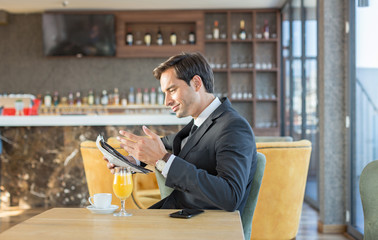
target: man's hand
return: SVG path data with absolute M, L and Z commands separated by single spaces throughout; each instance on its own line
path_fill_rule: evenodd
M 114 170 L 115 166 L 115 165 L 109 162 L 109 160 L 105 157 L 103 157 L 106 162 L 107 162 L 107 166 L 108 168 L 111 172 L 113 175 L 115 172 L 115 168 Z
M 143 131 L 148 136 L 138 136 L 128 132 L 121 130 L 119 133 L 125 138 L 117 137 L 117 138 L 121 143 L 120 145 L 131 155 L 137 159 L 149 165 L 155 166 L 157 160 L 162 159 L 167 152 L 159 136 L 150 130 L 145 126 L 143 126 Z

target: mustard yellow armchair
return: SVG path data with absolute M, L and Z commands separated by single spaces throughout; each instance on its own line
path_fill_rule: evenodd
M 259 196 L 252 223 L 252 231 L 251 238 L 256 240 L 265 239 L 277 240 L 284 239 L 291 239 L 295 238 L 298 231 L 304 196 L 311 151 L 311 142 L 304 140 L 291 142 L 263 142 L 257 143 L 257 151 L 264 154 L 266 158 L 266 163 L 265 170 L 260 189 Z
M 94 141 L 83 141 L 80 146 L 89 193 L 92 197 L 96 193 L 112 193 L 112 204 L 120 206 L 120 200 L 115 195 L 112 188 L 113 176 L 106 166 L 106 162 L 104 161 L 102 153 L 98 149 Z M 160 193 L 157 184 L 155 174 L 151 173 L 146 175 L 140 173 L 136 174 L 133 174 L 134 187 L 132 196 L 127 199 L 125 203 L 126 209 L 146 208 L 160 200 Z M 120 145 L 116 138 L 109 138 L 108 143 L 119 152 L 124 155 L 129 155 Z

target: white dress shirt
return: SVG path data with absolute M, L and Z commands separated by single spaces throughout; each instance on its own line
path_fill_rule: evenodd
M 220 100 L 216 97 L 210 104 L 208 107 L 203 110 L 199 116 L 195 119 L 194 120 L 194 125 L 195 125 L 199 128 L 212 113 L 222 104 Z M 163 171 L 162 170 L 162 175 L 166 178 L 169 171 L 170 167 L 176 156 L 172 154 L 165 165 Z M 188 137 L 187 137 L 183 139 L 181 143 L 181 150 L 186 143 L 187 143 L 188 139 Z

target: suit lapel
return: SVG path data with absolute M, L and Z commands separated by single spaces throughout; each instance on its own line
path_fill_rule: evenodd
M 231 106 L 229 100 L 225 99 L 221 105 L 208 117 L 205 121 L 191 136 L 186 143 L 183 148 L 180 152 L 178 156 L 185 159 L 186 155 L 190 152 L 193 147 L 195 147 L 202 137 L 208 130 L 213 124 L 216 119 L 219 118 L 226 109 Z M 193 123 L 191 121 L 185 128 L 190 124 L 189 131 Z

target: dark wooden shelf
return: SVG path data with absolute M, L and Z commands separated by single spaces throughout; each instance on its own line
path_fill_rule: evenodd
M 226 43 L 229 41 L 226 39 L 207 39 L 206 38 L 205 43 Z
M 184 52 L 204 52 L 204 12 L 199 10 L 177 11 L 167 11 L 120 11 L 115 14 L 117 20 L 116 31 L 117 57 L 127 57 L 131 58 L 136 57 L 167 57 Z M 176 32 L 177 38 L 177 45 L 174 46 L 166 44 L 161 46 L 155 45 L 148 46 L 144 45 L 137 45 L 129 46 L 125 44 L 125 37 L 128 30 L 128 26 L 135 29 L 132 29 L 134 36 L 134 44 L 136 39 L 135 32 L 139 32 L 143 37 L 146 30 L 151 31 L 152 37 L 152 44 L 154 43 L 155 35 L 159 27 L 164 28 L 163 37 L 165 43 L 169 42 L 168 32 L 172 30 Z M 188 44 L 180 44 L 181 37 L 180 32 L 185 30 L 185 34 L 189 34 L 189 32 L 193 27 L 196 35 L 196 44 L 192 45 Z
M 234 39 L 236 40 L 231 40 L 231 43 L 251 43 L 254 41 L 251 39 L 242 40 L 240 39 Z
M 117 49 L 117 57 L 131 57 L 129 58 L 136 57 L 169 57 L 173 55 L 178 54 L 184 51 L 187 52 L 193 52 L 198 51 L 203 52 L 202 48 L 196 45 L 191 45 L 185 44 L 187 45 L 178 45 L 174 46 L 168 45 L 164 45 L 160 46 L 156 45 L 147 46 L 143 45 L 139 45 L 127 46 L 125 45 L 119 49 Z
M 246 72 L 253 72 L 254 70 L 254 68 L 231 68 L 231 73 Z
M 217 68 L 213 68 L 213 72 L 227 73 L 228 71 L 228 69 L 226 68 L 220 68 L 222 69 Z
M 275 99 L 269 98 L 255 98 L 257 104 L 260 102 L 278 102 L 279 101 L 276 97 Z
M 258 38 L 254 38 L 253 41 L 260 43 L 269 42 L 276 42 L 279 40 L 276 38 L 262 39 Z
M 277 72 L 280 70 L 276 68 L 272 68 L 270 69 L 256 69 L 254 70 L 258 73 L 259 72 Z
M 253 102 L 253 99 L 252 98 L 242 99 L 236 99 L 230 98 L 230 101 L 233 102 Z

